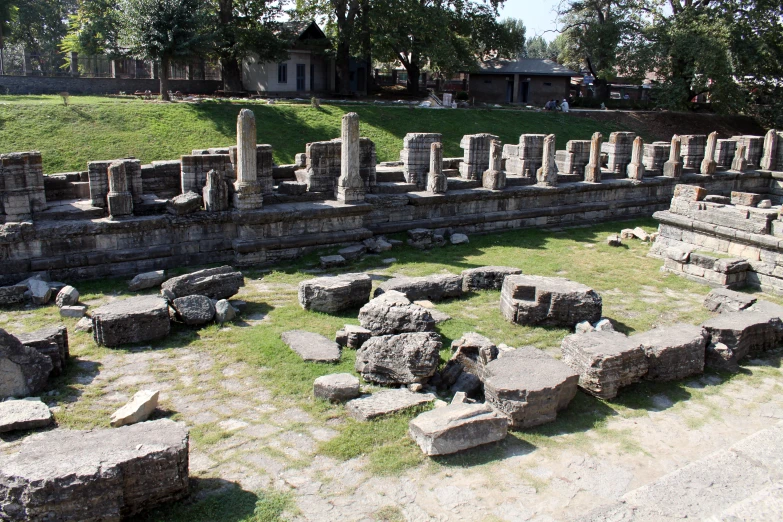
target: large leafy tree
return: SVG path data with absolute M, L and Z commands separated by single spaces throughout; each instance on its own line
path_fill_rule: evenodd
M 179 61 L 186 61 L 205 53 L 212 39 L 208 5 L 202 0 L 121 0 L 118 7 L 119 19 L 119 43 L 130 55 L 140 59 L 160 60 L 160 94 L 162 99 L 168 100 L 168 77 L 170 64 Z
M 15 0 L 0 0 L 0 74 L 5 74 L 4 65 L 4 57 L 5 43 L 6 39 L 10 33 L 12 25 L 18 16 L 18 9 L 15 4 Z
M 69 30 L 62 40 L 60 48 L 66 55 L 66 66 L 70 65 L 70 53 L 73 52 L 89 56 L 105 54 L 112 58 L 122 56 L 122 51 L 119 47 L 118 39 L 120 14 L 116 9 L 116 0 L 79 0 L 77 11 L 69 16 Z
M 14 23 L 8 25 L 9 33 L 3 38 L 6 43 L 23 46 L 34 65 L 47 72 L 55 70 L 59 66 L 60 56 L 58 50 L 58 44 L 68 31 L 67 16 L 75 10 L 75 0 L 10 0 L 2 0 L 4 4 L 8 2 L 6 10 L 10 13 L 14 9 Z
M 541 35 L 528 38 L 526 45 L 525 55 L 527 58 L 548 59 L 554 61 L 558 61 L 562 47 L 563 37 L 561 34 L 551 42 L 547 42 Z

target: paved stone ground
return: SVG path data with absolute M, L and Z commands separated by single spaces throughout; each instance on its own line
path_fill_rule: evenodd
M 72 395 L 55 407 L 55 416 L 107 414 L 126 402 L 141 387 L 161 390 L 159 416 L 174 413 L 192 429 L 191 474 L 195 477 L 224 479 L 252 492 L 267 489 L 291 492 L 297 507 L 285 516 L 296 521 L 407 520 L 416 521 L 479 520 L 527 521 L 566 520 L 582 516 L 594 509 L 617 502 L 623 495 L 753 434 L 776 425 L 783 416 L 783 381 L 779 353 L 747 363 L 745 374 L 729 380 L 710 374 L 685 381 L 671 396 L 663 393 L 651 397 L 652 408 L 636 408 L 633 415 L 615 416 L 610 403 L 604 405 L 609 421 L 599 428 L 545 436 L 524 434 L 507 438 L 495 452 L 471 452 L 463 459 L 431 460 L 398 476 L 374 475 L 367 470 L 367 457 L 341 461 L 316 454 L 318 443 L 336 437 L 343 418 L 317 419 L 293 400 L 276 397 L 265 387 L 265 375 L 275 369 L 255 367 L 243 362 L 226 364 L 206 349 L 179 348 L 174 337 L 171 348 L 160 350 L 106 351 L 79 359 Z M 296 286 L 252 281 L 239 297 L 247 295 L 275 306 L 291 302 Z M 259 312 L 243 318 L 250 325 L 262 325 L 268 318 Z M 768 508 L 779 518 L 783 517 L 779 492 Z M 13 439 L 0 440 L 0 451 L 12 449 Z M 651 289 L 645 299 L 671 298 Z M 701 305 L 688 297 L 687 306 Z M 781 446 L 774 458 L 781 459 Z

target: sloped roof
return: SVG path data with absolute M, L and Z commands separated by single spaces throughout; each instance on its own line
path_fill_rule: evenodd
M 574 71 L 551 60 L 545 59 L 519 58 L 517 59 L 497 59 L 481 62 L 478 70 L 474 71 L 474 74 L 521 74 L 541 76 L 562 76 L 567 77 L 580 76 L 580 73 Z
M 277 33 L 281 38 L 287 39 L 292 43 L 297 40 L 302 39 L 308 34 L 309 34 L 311 38 L 326 39 L 326 36 L 318 25 L 314 20 L 292 20 L 280 24 Z

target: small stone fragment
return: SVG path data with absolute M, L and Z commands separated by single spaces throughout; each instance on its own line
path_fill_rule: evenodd
M 111 427 L 118 427 L 146 421 L 158 405 L 159 391 L 155 390 L 141 390 L 136 392 L 130 401 L 112 414 L 110 421 Z
M 591 325 L 589 321 L 583 321 L 579 323 L 578 323 L 575 328 L 575 333 L 578 334 L 582 334 L 590 332 L 595 330 L 595 328 Z
M 205 269 L 168 279 L 161 285 L 161 293 L 167 292 L 171 294 L 171 299 L 193 295 L 203 295 L 211 299 L 228 299 L 236 294 L 244 284 L 244 278 L 241 272 L 235 270 L 229 266 L 221 266 L 221 267 Z
M 416 393 L 412 392 L 406 388 L 399 388 L 380 391 L 368 396 L 354 399 L 346 403 L 346 409 L 349 415 L 355 419 L 361 421 L 367 421 L 377 417 L 394 413 L 427 403 L 435 400 L 435 396 L 428 393 Z
M 61 317 L 78 318 L 82 318 L 85 316 L 87 309 L 87 305 L 75 305 L 73 306 L 60 306 L 59 312 Z
M 29 397 L 21 400 L 8 400 L 0 403 L 0 433 L 8 432 L 18 430 L 28 430 L 45 427 L 51 424 L 53 420 L 51 412 L 46 404 L 42 402 L 40 398 L 36 397 Z
M 358 378 L 348 373 L 340 373 L 321 376 L 314 380 L 313 391 L 315 397 L 335 402 L 344 402 L 355 398 L 360 395 L 360 383 Z
M 335 313 L 346 309 L 353 308 L 363 305 L 369 301 L 372 285 L 372 281 L 369 275 L 362 273 L 353 273 L 330 277 L 320 277 L 300 282 L 298 288 L 298 300 L 303 309 L 328 313 Z
M 61 308 L 65 306 L 77 305 L 79 298 L 79 293 L 77 289 L 69 285 L 62 288 L 57 294 L 55 300 L 56 305 Z
M 607 237 L 606 241 L 607 245 L 611 246 L 616 247 L 622 246 L 622 242 L 621 237 L 617 234 L 612 234 Z
M 450 241 L 452 245 L 467 244 L 469 243 L 469 239 L 467 235 L 459 233 L 455 233 L 457 234 L 452 234 L 450 237 Z
M 757 205 L 757 208 L 766 209 L 768 209 L 772 207 L 772 201 L 768 199 L 763 199 L 765 200 L 761 200 Z
M 228 300 L 223 299 L 217 301 L 215 305 L 215 321 L 219 324 L 223 324 L 228 322 L 233 321 L 236 316 L 236 310 Z
M 633 229 L 633 233 L 635 237 L 642 241 L 646 242 L 650 240 L 650 235 L 645 230 L 640 227 L 637 227 Z
M 200 210 L 202 206 L 202 197 L 193 191 L 190 191 L 184 194 L 181 194 L 169 200 L 166 207 L 169 213 L 178 216 L 186 215 Z
M 704 305 L 709 311 L 721 313 L 726 312 L 736 312 L 747 309 L 756 303 L 757 299 L 751 295 L 723 288 L 712 289 L 704 301 Z
M 88 317 L 84 317 L 78 321 L 74 328 L 75 331 L 91 333 L 92 331 L 92 319 Z
M 160 270 L 156 271 L 148 272 L 136 275 L 129 283 L 129 291 L 137 291 L 157 287 L 161 285 L 166 279 L 166 275 L 164 270 Z
M 632 239 L 635 237 L 633 229 L 625 229 L 621 230 L 620 235 L 621 239 Z
M 354 349 L 359 349 L 372 335 L 371 331 L 363 327 L 355 325 L 345 325 L 343 329 L 337 331 L 335 341 L 341 346 L 342 346 Z
M 429 311 L 423 307 L 414 304 L 402 293 L 395 291 L 388 291 L 373 299 L 361 308 L 359 314 L 359 320 L 362 326 L 371 331 L 373 335 L 397 334 L 407 332 L 429 332 L 435 330 L 435 322 Z
M 593 328 L 597 331 L 615 331 L 612 323 L 608 318 L 603 318 L 597 322 Z
M 27 283 L 33 305 L 45 305 L 50 301 L 52 292 L 50 286 L 45 282 L 38 279 L 30 279 Z
M 200 295 L 191 295 L 174 299 L 172 305 L 177 312 L 183 323 L 190 326 L 202 325 L 212 321 L 214 319 L 216 310 L 215 306 L 208 297 Z
M 343 248 L 338 251 L 338 255 L 343 257 L 347 261 L 354 261 L 360 259 L 366 252 L 366 247 L 362 244 L 358 244 Z

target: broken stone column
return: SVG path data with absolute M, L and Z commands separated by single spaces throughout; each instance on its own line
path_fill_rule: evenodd
M 601 179 L 601 159 L 600 161 L 602 134 L 599 132 L 595 132 L 592 136 L 591 140 L 590 157 L 589 162 L 585 168 L 585 181 L 595 183 L 600 183 Z
M 234 207 L 238 210 L 254 210 L 262 207 L 263 201 L 262 188 L 257 179 L 256 121 L 253 112 L 248 109 L 242 109 L 238 115 L 237 124 L 236 177 L 234 199 Z
M 364 201 L 365 193 L 365 186 L 360 173 L 359 115 L 355 113 L 348 113 L 342 117 L 341 160 L 341 173 L 335 189 L 336 200 L 348 203 Z
M 502 148 L 499 140 L 492 140 L 490 147 L 490 164 L 489 169 L 484 172 L 482 178 L 482 184 L 484 188 L 495 190 L 503 190 L 506 186 L 506 178 L 505 174 L 501 169 Z
M 125 165 L 120 161 L 109 164 L 108 171 L 109 191 L 107 195 L 107 199 L 109 214 L 112 217 L 124 216 L 133 214 L 133 199 L 128 187 Z
M 544 139 L 543 160 L 542 165 L 536 173 L 538 184 L 546 186 L 557 186 L 557 172 L 555 156 L 556 152 L 555 147 L 555 134 L 550 134 Z
M 210 170 L 207 174 L 206 184 L 202 191 L 204 206 L 208 212 L 215 212 L 228 210 L 229 206 L 228 195 L 228 187 L 222 176 L 214 170 Z
M 427 179 L 427 191 L 434 194 L 441 194 L 446 192 L 448 184 L 447 179 L 443 172 L 443 151 L 441 142 L 432 142 L 430 146 L 430 162 L 429 173 Z
M 480 180 L 482 175 L 489 167 L 489 161 L 490 145 L 493 140 L 499 140 L 499 136 L 483 133 L 482 134 L 464 135 L 460 143 L 460 147 L 464 150 L 463 162 L 459 166 L 460 175 L 463 179 L 474 180 Z
M 673 135 L 670 150 L 669 160 L 663 164 L 663 174 L 665 177 L 680 178 L 682 174 L 682 168 L 683 166 L 680 158 L 681 148 L 681 142 L 678 135 Z
M 636 182 L 642 182 L 645 172 L 645 168 L 642 162 L 643 147 L 644 147 L 643 141 L 641 137 L 637 136 L 634 140 L 632 149 L 631 160 L 627 168 L 627 172 L 628 178 Z
M 760 164 L 760 168 L 766 170 L 776 170 L 777 164 L 777 159 L 778 135 L 776 129 L 771 129 L 766 134 L 765 138 L 762 158 Z
M 743 143 L 738 143 L 735 153 L 735 155 L 730 168 L 734 171 L 742 173 L 746 170 L 748 165 L 746 157 L 745 144 Z
M 741 144 L 745 144 L 745 158 L 747 162 L 747 167 L 756 168 L 759 166 L 761 160 L 765 138 L 761 136 L 745 135 L 735 136 L 731 138 Z
M 400 153 L 400 158 L 403 163 L 403 169 L 406 182 L 416 184 L 422 189 L 428 182 L 428 173 L 433 172 L 432 165 L 432 144 L 442 142 L 442 135 L 438 133 L 409 133 L 405 135 L 403 142 L 403 148 Z
M 28 152 L 5 154 L 0 154 L 0 223 L 2 223 L 4 214 L 6 222 L 16 222 L 32 220 L 35 212 L 46 210 L 47 206 L 45 195 L 41 153 L 34 151 Z
M 706 175 L 711 175 L 715 173 L 717 164 L 714 158 L 717 145 L 718 133 L 716 132 L 712 132 L 707 139 L 704 158 L 701 163 L 700 173 Z

